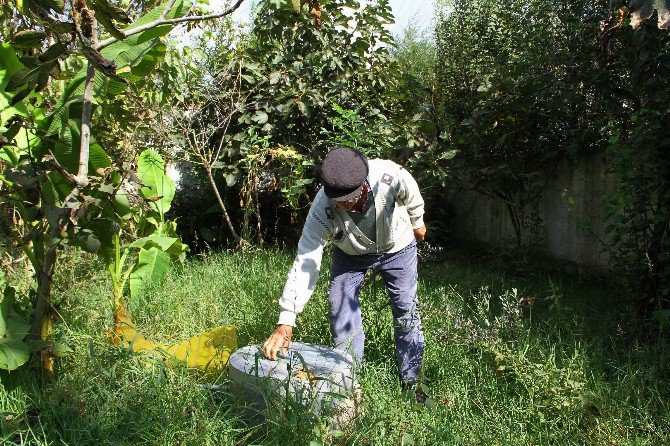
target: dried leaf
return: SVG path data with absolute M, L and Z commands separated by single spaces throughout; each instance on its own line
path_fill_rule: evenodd
M 658 13 L 658 28 L 663 29 L 670 30 L 670 0 L 656 0 L 656 6 Z
M 653 13 L 654 7 L 654 0 L 632 0 L 629 5 L 630 15 L 631 21 L 630 19 L 631 26 L 635 29 L 639 28 L 643 22 L 649 18 Z

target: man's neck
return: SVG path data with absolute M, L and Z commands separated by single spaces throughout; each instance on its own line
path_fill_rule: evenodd
M 367 208 L 368 199 L 370 195 L 371 190 L 369 185 L 367 181 L 363 182 L 363 187 L 361 195 L 358 201 L 354 204 L 350 210 L 352 212 L 360 212 L 358 213 L 364 212 Z

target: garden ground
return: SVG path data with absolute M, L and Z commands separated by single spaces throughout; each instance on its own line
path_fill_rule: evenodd
M 419 289 L 426 335 L 425 382 L 431 396 L 427 407 L 418 407 L 402 396 L 396 379 L 391 315 L 380 278 L 368 277 L 361 293 L 366 332 L 366 361 L 362 371 L 363 412 L 345 432 L 332 429 L 328 417 L 318 418 L 290 408 L 274 415 L 263 425 L 245 418 L 224 391 L 211 391 L 209 384 L 226 385 L 226 376 L 205 376 L 184 368 L 168 369 L 110 344 L 106 335 L 112 321 L 110 305 L 111 286 L 104 268 L 94 258 L 68 257 L 61 268 L 54 297 L 64 321 L 56 325 L 75 352 L 58 363 L 54 378 L 46 378 L 37 368 L 0 373 L 1 441 L 8 444 L 184 445 L 293 444 L 504 445 L 670 445 L 670 354 L 667 340 L 636 319 L 635 312 L 624 293 L 602 277 L 585 277 L 576 271 L 540 270 L 522 257 L 474 257 L 471 252 L 436 256 L 423 253 Z M 225 323 L 239 327 L 239 346 L 262 342 L 274 328 L 277 315 L 276 303 L 293 256 L 279 249 L 248 254 L 224 253 L 193 257 L 183 265 L 174 265 L 166 283 L 143 302 L 131 302 L 135 320 L 149 339 L 172 342 Z M 329 344 L 326 294 L 329 259 L 326 255 L 321 280 L 296 329 L 294 340 L 322 344 Z

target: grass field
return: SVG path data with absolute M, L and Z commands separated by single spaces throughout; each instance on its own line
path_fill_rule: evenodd
M 200 384 L 226 384 L 226 376 L 206 377 L 186 369 L 168 369 L 158 364 L 148 366 L 145 360 L 109 344 L 105 334 L 112 320 L 108 300 L 112 290 L 104 268 L 93 259 L 71 258 L 60 269 L 55 297 L 64 320 L 58 326 L 75 352 L 58 364 L 55 378 L 47 380 L 37 368 L 0 373 L 1 441 L 8 444 L 185 445 L 271 444 L 276 445 L 340 444 L 389 445 L 670 445 L 670 354 L 667 343 L 636 320 L 627 298 L 605 281 L 583 280 L 576 275 L 524 270 L 520 273 L 495 263 L 478 263 L 453 254 L 440 260 L 424 260 L 420 267 L 420 292 L 427 345 L 423 372 L 432 399 L 428 407 L 417 407 L 402 397 L 396 376 L 391 315 L 380 280 L 371 276 L 363 286 L 362 301 L 366 332 L 366 360 L 361 374 L 364 412 L 345 433 L 331 431 L 327 420 L 289 411 L 263 424 L 247 420 L 224 393 L 210 390 Z M 171 269 L 167 282 L 144 301 L 133 303 L 132 313 L 147 337 L 168 343 L 219 325 L 232 324 L 238 327 L 240 345 L 263 342 L 276 325 L 277 303 L 292 257 L 281 250 L 251 254 L 220 253 L 192 259 Z M 326 297 L 327 277 L 323 273 L 317 291 L 298 321 L 294 337 L 298 341 L 329 344 Z

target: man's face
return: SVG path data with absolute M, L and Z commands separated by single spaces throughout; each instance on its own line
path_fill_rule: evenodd
M 363 190 L 362 186 L 354 197 L 349 200 L 344 201 L 334 200 L 334 202 L 337 208 L 344 210 L 349 210 L 357 203 L 361 196 Z

